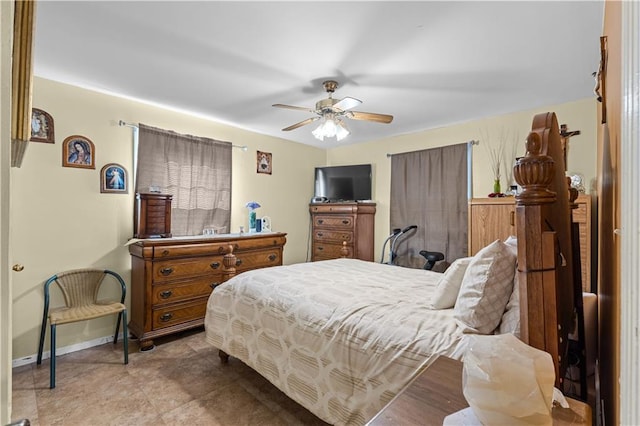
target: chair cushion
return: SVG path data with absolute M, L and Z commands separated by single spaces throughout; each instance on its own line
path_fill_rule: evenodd
M 96 318 L 111 314 L 115 314 L 125 310 L 126 306 L 120 302 L 98 301 L 97 304 L 93 304 L 70 308 L 63 307 L 50 310 L 49 317 L 50 323 L 58 325 Z

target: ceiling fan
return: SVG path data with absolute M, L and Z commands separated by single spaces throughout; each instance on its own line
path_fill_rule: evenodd
M 359 100 L 351 97 L 346 97 L 342 99 L 334 99 L 332 95 L 338 86 L 337 82 L 333 80 L 328 80 L 323 82 L 323 86 L 328 94 L 328 98 L 316 102 L 315 109 L 306 107 L 293 106 L 282 104 L 273 104 L 274 107 L 305 111 L 317 114 L 317 116 L 309 118 L 282 129 L 284 131 L 290 131 L 311 123 L 318 120 L 323 119 L 323 123 L 312 132 L 316 138 L 322 140 L 326 137 L 335 137 L 340 140 L 347 136 L 349 132 L 343 119 L 344 118 L 382 123 L 390 123 L 393 119 L 392 115 L 355 111 L 350 110 L 363 102 Z

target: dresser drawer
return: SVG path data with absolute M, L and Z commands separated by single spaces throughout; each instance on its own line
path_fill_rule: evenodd
M 206 311 L 206 307 L 208 298 L 203 298 L 196 301 L 163 307 L 153 309 L 152 318 L 152 327 L 154 330 L 163 328 L 190 321 L 204 318 Z
M 192 277 L 212 274 L 222 270 L 223 264 L 223 256 L 205 256 L 201 257 L 186 259 L 179 259 L 153 262 L 153 278 L 154 282 L 163 282 Z
M 236 268 L 236 272 L 239 273 L 247 270 L 271 266 L 282 265 L 281 253 L 281 249 L 273 249 L 271 250 L 263 250 L 252 252 L 245 252 L 237 255 Z
M 332 213 L 341 213 L 346 214 L 357 213 L 359 204 L 347 203 L 337 203 L 335 204 L 316 204 L 310 206 L 310 212 L 315 215 L 321 214 Z
M 339 215 L 318 215 L 314 217 L 314 227 L 317 228 L 323 227 L 338 228 L 350 230 L 352 229 L 354 224 L 354 220 L 353 216 Z
M 341 244 L 319 243 L 314 243 L 313 248 L 313 255 L 315 259 L 333 259 L 343 257 L 341 252 L 343 245 Z M 348 257 L 352 257 L 353 250 L 353 246 L 348 244 L 347 246 L 348 252 Z
M 339 242 L 340 244 L 344 241 L 350 244 L 353 240 L 353 235 L 354 235 L 352 231 L 343 231 L 320 229 L 316 229 L 314 232 L 314 240 L 318 242 Z
M 207 296 L 211 293 L 212 289 L 223 282 L 221 274 L 211 274 L 210 276 L 184 281 L 153 285 L 152 294 L 152 305 L 158 305 L 177 302 Z
M 153 248 L 153 258 L 156 259 L 195 256 L 218 255 L 222 256 L 228 252 L 229 245 L 235 245 L 232 243 L 210 243 L 206 244 L 190 244 L 178 246 L 159 246 Z

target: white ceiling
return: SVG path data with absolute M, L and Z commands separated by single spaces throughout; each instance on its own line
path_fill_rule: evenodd
M 37 6 L 34 72 L 36 76 L 178 109 L 252 131 L 315 146 L 330 147 L 389 137 L 501 114 L 593 97 L 594 78 L 599 63 L 599 37 L 602 31 L 603 1 L 458 1 L 440 2 L 430 1 L 282 2 L 208 1 L 193 2 L 143 1 L 39 1 Z M 340 83 L 334 98 L 351 96 L 364 102 L 353 110 L 390 114 L 396 118 L 389 124 L 349 120 L 351 135 L 339 143 L 333 139 L 320 142 L 311 135 L 314 123 L 286 133 L 280 129 L 313 116 L 309 112 L 274 108 L 274 102 L 312 108 L 317 101 L 327 97 L 321 82 L 333 78 Z

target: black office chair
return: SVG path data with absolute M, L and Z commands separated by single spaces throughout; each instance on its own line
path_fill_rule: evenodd
M 422 269 L 428 270 L 432 270 L 432 269 L 438 261 L 444 260 L 444 254 L 440 252 L 436 252 L 430 251 L 422 250 L 418 253 L 423 256 L 427 261 Z

